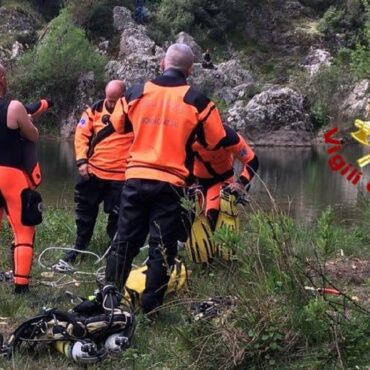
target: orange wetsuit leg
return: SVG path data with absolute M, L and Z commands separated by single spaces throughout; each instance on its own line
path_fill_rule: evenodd
M 207 189 L 206 198 L 206 215 L 212 209 L 219 210 L 220 206 L 220 192 L 222 184 L 221 182 L 215 184 Z
M 220 192 L 222 187 L 229 184 L 233 182 L 233 178 L 230 178 L 224 181 L 219 182 L 209 187 L 206 192 L 206 214 L 210 224 L 212 230 L 215 230 L 217 219 L 219 214 L 220 206 Z
M 10 167 L 0 166 L 0 191 L 5 201 L 5 205 L 6 213 L 14 235 L 14 278 L 15 284 L 21 285 L 25 285 L 29 283 L 29 277 L 32 265 L 33 247 L 35 228 L 34 226 L 24 226 L 21 221 L 21 213 L 22 209 L 21 198 L 21 193 L 23 189 L 29 188 L 29 184 L 26 176 L 21 170 Z

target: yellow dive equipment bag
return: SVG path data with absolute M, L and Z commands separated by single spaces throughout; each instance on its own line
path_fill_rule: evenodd
M 136 307 L 140 304 L 141 298 L 145 288 L 147 266 L 143 264 L 143 266 L 132 269 L 127 280 L 124 290 L 123 294 L 125 299 L 130 301 L 133 306 Z M 185 264 L 176 258 L 175 263 L 172 267 L 172 271 L 165 295 L 169 295 L 169 294 L 177 292 L 184 287 L 187 282 L 188 272 Z

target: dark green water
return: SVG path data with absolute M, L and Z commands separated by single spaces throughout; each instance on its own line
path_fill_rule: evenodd
M 361 200 L 370 196 L 366 189 L 366 185 L 370 180 L 370 165 L 362 170 L 363 176 L 356 186 L 351 183 L 338 173 L 331 170 L 327 163 L 329 156 L 326 152 L 327 146 L 308 148 L 277 148 L 259 147 L 255 149 L 260 162 L 259 179 L 255 178 L 250 192 L 252 205 L 254 209 L 260 208 L 269 211 L 273 206 L 268 191 L 276 202 L 278 208 L 289 213 L 292 217 L 301 222 L 308 223 L 313 222 L 328 205 L 332 206 L 338 221 L 349 221 L 360 218 L 357 206 L 361 206 Z M 42 140 L 40 144 L 39 153 L 43 174 L 43 183 L 40 188 L 44 199 L 45 206 L 68 206 L 73 207 L 73 190 L 76 174 L 74 160 L 73 143 L 60 141 Z M 340 153 L 346 161 L 355 164 L 356 159 L 370 152 L 362 149 L 359 145 L 345 147 Z

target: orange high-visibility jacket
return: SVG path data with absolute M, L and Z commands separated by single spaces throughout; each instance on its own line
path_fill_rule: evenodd
M 106 107 L 105 100 L 100 100 L 84 111 L 77 126 L 75 136 L 75 143 L 76 161 L 78 166 L 84 163 L 88 163 L 90 167 L 91 172 L 99 178 L 110 180 L 124 180 L 127 163 L 128 153 L 133 137 L 132 133 L 121 134 L 115 131 L 109 120 L 112 112 L 108 111 Z M 122 104 L 118 104 L 118 111 L 123 109 Z
M 194 160 L 191 148 L 196 136 L 205 147 L 213 148 L 224 137 L 225 133 L 219 113 L 213 102 L 199 92 L 188 85 L 184 75 L 178 69 L 168 69 L 159 77 L 142 85 L 135 85 L 126 95 L 125 108 L 126 116 L 116 117 L 116 129 L 126 131 L 134 130 L 134 140 L 130 150 L 130 155 L 125 178 L 135 178 L 159 180 L 181 186 L 186 183 L 191 172 Z
M 200 179 L 214 179 L 217 183 L 233 177 L 234 173 L 233 165 L 235 160 L 239 161 L 244 165 L 240 175 L 239 180 L 244 185 L 248 184 L 257 169 L 258 165 L 257 159 L 254 152 L 241 135 L 231 128 L 225 125 L 226 136 L 218 144 L 214 150 L 209 150 L 205 148 L 197 141 L 193 144 L 193 149 L 195 153 L 194 176 Z

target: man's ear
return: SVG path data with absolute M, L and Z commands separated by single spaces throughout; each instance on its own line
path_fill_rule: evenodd
M 165 69 L 165 63 L 163 58 L 160 63 L 160 67 L 163 72 Z
M 191 74 L 193 70 L 193 65 L 189 67 L 186 73 L 186 77 L 189 77 Z

